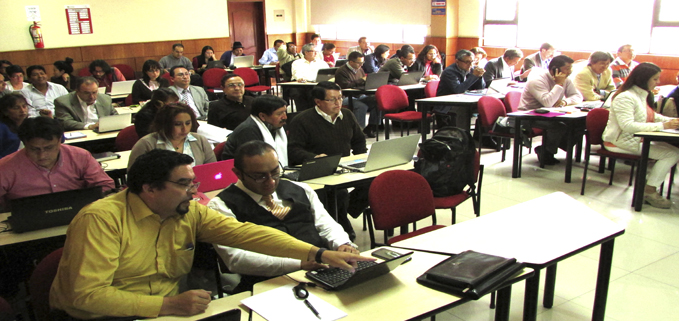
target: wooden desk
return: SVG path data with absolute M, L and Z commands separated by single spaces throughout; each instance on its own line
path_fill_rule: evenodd
M 341 320 L 418 320 L 432 316 L 469 301 L 465 299 L 420 285 L 415 279 L 435 265 L 449 256 L 415 251 L 412 261 L 399 266 L 389 274 L 381 276 L 370 281 L 339 291 L 326 291 L 318 287 L 308 287 L 309 292 L 345 312 L 349 315 Z M 253 296 L 285 285 L 297 283 L 284 276 L 253 285 Z M 300 271 L 289 274 L 294 279 L 300 281 L 308 281 L 304 275 L 305 271 Z M 504 314 L 504 310 L 500 309 L 496 311 L 496 320 L 506 320 L 508 316 L 508 308 L 505 315 L 498 315 L 498 311 Z M 528 271 L 511 282 L 514 283 L 533 274 Z M 258 313 L 252 313 L 252 321 L 264 320 Z M 502 295 L 511 294 L 511 284 L 505 288 L 509 292 Z M 368 257 L 373 250 L 361 253 Z M 498 306 L 500 300 L 498 293 Z
M 650 146 L 652 141 L 662 141 L 671 143 L 675 143 L 679 142 L 679 135 L 677 134 L 662 132 L 641 132 L 635 134 L 635 137 L 642 137 L 642 150 L 635 181 L 633 196 L 633 205 L 636 212 L 641 211 L 644 202 L 643 198 L 644 194 L 644 190 L 646 183 L 646 179 Z
M 577 142 L 578 148 L 576 155 L 578 162 L 580 158 L 582 139 L 582 134 L 584 134 L 585 124 L 587 113 L 573 109 L 572 113 L 554 117 L 548 117 L 532 114 L 528 111 L 522 111 L 506 114 L 515 119 L 515 130 L 513 153 L 512 174 L 512 178 L 521 178 L 522 153 L 521 122 L 534 120 L 562 122 L 566 124 L 567 128 L 566 168 L 564 182 L 571 183 L 571 178 L 573 159 L 573 147 Z M 579 139 L 575 140 L 576 132 Z M 544 167 L 543 163 L 540 167 Z
M 200 314 L 188 317 L 168 316 L 151 319 L 146 319 L 146 320 L 169 321 L 191 321 L 200 320 L 232 309 L 239 308 L 241 311 L 241 321 L 245 321 L 249 320 L 250 310 L 239 302 L 242 300 L 251 296 L 249 292 L 244 292 L 232 295 L 212 301 L 205 312 Z
M 605 311 L 613 253 L 614 238 L 623 234 L 625 229 L 562 192 L 557 192 L 486 215 L 424 234 L 410 239 L 395 243 L 394 247 L 448 254 L 458 254 L 466 250 L 471 250 L 506 257 L 513 257 L 535 269 L 535 276 L 527 280 L 524 301 L 524 320 L 536 320 L 540 269 L 547 268 L 546 281 L 543 305 L 550 309 L 553 303 L 557 262 L 601 244 L 595 299 L 592 320 L 603 320 Z

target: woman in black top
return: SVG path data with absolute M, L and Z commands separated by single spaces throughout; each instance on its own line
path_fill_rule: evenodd
M 76 90 L 76 85 L 77 77 L 72 74 L 74 70 L 72 64 L 74 60 L 70 57 L 66 57 L 64 61 L 57 61 L 53 63 L 53 72 L 54 76 L 49 79 L 53 83 L 59 84 L 63 86 L 70 92 Z
M 422 78 L 423 77 L 427 81 L 434 80 L 438 80 L 442 72 L 442 68 L 441 59 L 437 47 L 433 45 L 426 45 L 418 55 L 415 62 L 408 70 L 411 71 L 424 71 Z
M 149 100 L 152 96 L 152 92 L 158 88 L 169 87 L 169 83 L 167 79 L 160 77 L 160 73 L 162 69 L 159 63 L 154 60 L 148 60 L 143 63 L 142 72 L 143 76 L 142 79 L 138 79 L 133 85 L 131 95 L 133 104 L 139 104 L 140 102 Z
M 168 88 L 160 88 L 152 92 L 152 97 L 136 115 L 134 123 L 135 129 L 140 139 L 150 133 L 150 127 L 156 114 L 157 110 L 166 105 L 171 103 L 178 102 L 179 98 L 175 92 Z
M 208 62 L 216 60 L 215 59 L 214 49 L 210 46 L 204 46 L 202 49 L 201 55 L 194 57 L 192 62 L 194 69 L 198 74 L 202 75 L 206 71 Z
M 379 70 L 386 62 L 388 60 L 390 48 L 383 43 L 375 48 L 374 53 L 365 56 L 364 63 L 362 68 L 366 74 L 371 73 L 378 72 Z

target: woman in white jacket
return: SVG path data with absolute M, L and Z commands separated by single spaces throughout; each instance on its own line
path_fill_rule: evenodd
M 633 134 L 637 132 L 660 131 L 664 129 L 675 129 L 679 127 L 679 119 L 666 117 L 655 112 L 649 107 L 654 105 L 654 97 L 650 90 L 654 89 L 660 76 L 661 69 L 653 63 L 642 63 L 633 69 L 628 78 L 613 96 L 608 122 L 603 134 L 605 148 L 609 151 L 641 155 L 641 139 Z M 644 201 L 654 207 L 663 208 L 670 208 L 671 202 L 663 197 L 657 192 L 657 188 L 664 180 L 670 170 L 679 160 L 679 148 L 664 142 L 652 142 L 648 158 L 658 160 L 648 175 L 644 193 Z

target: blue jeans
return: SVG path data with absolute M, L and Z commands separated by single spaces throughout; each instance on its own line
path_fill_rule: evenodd
M 370 116 L 369 119 L 369 124 L 378 125 L 380 122 L 380 114 L 375 97 L 373 96 L 362 95 L 357 98 L 355 97 L 345 97 L 343 101 L 343 105 L 349 105 L 349 99 L 351 98 L 353 101 L 353 112 L 357 119 L 358 124 L 363 129 L 366 125 L 366 117 L 369 111 Z

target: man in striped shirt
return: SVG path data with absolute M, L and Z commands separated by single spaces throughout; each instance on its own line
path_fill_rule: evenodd
M 620 47 L 617 52 L 617 58 L 613 62 L 610 67 L 612 70 L 612 75 L 615 86 L 618 87 L 626 80 L 630 73 L 639 63 L 633 60 L 636 56 L 631 44 L 627 44 Z

